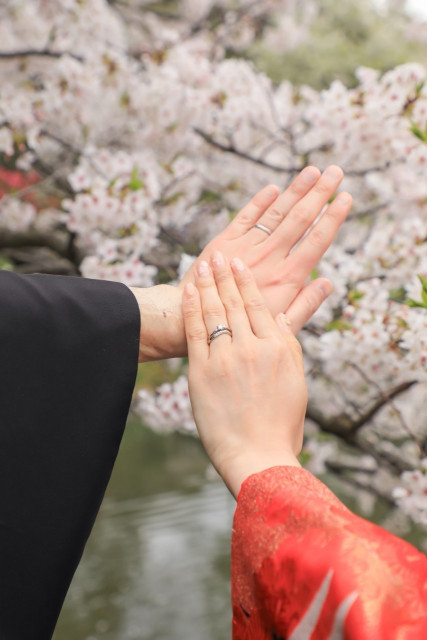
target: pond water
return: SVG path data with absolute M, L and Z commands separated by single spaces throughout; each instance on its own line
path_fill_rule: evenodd
M 221 482 L 210 482 L 206 476 L 207 460 L 198 441 L 191 438 L 177 435 L 163 437 L 155 435 L 136 422 L 130 421 L 104 501 L 82 560 L 76 573 L 59 620 L 54 640 L 161 640 L 201 638 L 205 640 L 223 640 L 231 636 L 229 561 L 230 532 L 235 502 Z
M 229 558 L 231 524 L 235 506 L 234 500 L 220 481 L 208 480 L 206 472 L 208 462 L 199 442 L 193 438 L 177 435 L 159 436 L 146 429 L 138 421 L 130 419 L 128 424 L 113 474 L 95 526 L 72 584 L 59 620 L 54 640 L 226 640 L 231 637 Z M 351 509 L 358 511 L 358 503 L 339 492 L 332 479 L 331 486 Z M 425 534 L 413 530 L 408 539 L 419 546 Z M 385 513 L 384 505 L 377 505 L 374 520 L 382 521 Z

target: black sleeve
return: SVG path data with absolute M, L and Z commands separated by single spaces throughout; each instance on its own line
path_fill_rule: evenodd
M 138 305 L 131 291 L 119 283 L 58 276 L 38 275 L 25 276 L 0 271 L 0 640 L 46 640 L 51 638 L 63 601 L 93 524 L 112 470 L 127 417 L 137 369 L 140 323 Z

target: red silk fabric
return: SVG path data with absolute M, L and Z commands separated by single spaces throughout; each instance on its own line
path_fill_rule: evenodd
M 427 640 L 427 558 L 412 546 L 377 526 L 353 514 L 323 484 L 307 471 L 294 467 L 275 467 L 249 477 L 242 485 L 234 519 L 232 543 L 232 578 L 233 640 Z

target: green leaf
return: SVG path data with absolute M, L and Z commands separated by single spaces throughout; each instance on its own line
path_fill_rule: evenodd
M 421 302 L 416 301 L 410 298 L 408 298 L 405 302 L 406 305 L 413 308 L 427 308 L 427 303 Z
M 199 200 L 199 202 L 213 202 L 221 200 L 221 197 L 219 193 L 211 190 L 205 189 L 201 194 Z
M 304 450 L 299 454 L 298 459 L 302 466 L 306 465 L 310 460 L 312 458 L 312 454 L 309 452 L 305 450 Z
M 422 90 L 424 87 L 424 81 L 420 81 L 420 83 L 418 83 L 415 89 L 417 97 L 420 97 Z
M 389 295 L 389 299 L 395 302 L 401 303 L 405 303 L 404 300 L 405 302 L 406 295 L 404 287 L 400 287 L 400 288 L 390 290 Z
M 161 203 L 166 206 L 173 204 L 178 201 L 181 197 L 185 195 L 185 191 L 179 191 L 166 198 L 161 198 Z
M 421 297 L 421 301 L 417 301 L 410 298 L 407 299 L 403 302 L 408 306 L 414 308 L 427 308 L 427 278 L 418 273 L 418 277 L 420 281 L 422 286 Z
M 418 127 L 415 123 L 411 123 L 410 131 L 418 138 L 423 142 L 427 143 L 427 130 L 424 131 Z
M 355 305 L 356 302 L 364 297 L 366 295 L 362 292 L 358 291 L 354 289 L 353 289 L 348 292 L 348 299 L 349 303 Z
M 318 278 L 319 276 L 319 272 L 317 268 L 315 268 L 311 271 L 310 276 L 310 280 L 313 280 Z
M 128 186 L 129 190 L 136 191 L 142 188 L 144 185 L 143 181 L 141 181 L 138 177 L 138 169 L 139 168 L 135 167 L 132 172 L 130 180 Z
M 327 325 L 326 326 L 326 331 L 338 330 L 341 331 L 349 330 L 353 327 L 350 323 L 346 322 L 339 318 L 337 318 L 331 322 Z
M 407 322 L 402 318 L 397 318 L 397 322 L 398 326 L 404 329 L 404 330 L 408 330 L 410 328 Z

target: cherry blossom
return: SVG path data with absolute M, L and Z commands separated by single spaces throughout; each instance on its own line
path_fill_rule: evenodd
M 260 187 L 273 182 L 285 187 L 298 170 L 310 163 L 322 168 L 338 162 L 347 174 L 342 188 L 354 193 L 354 207 L 338 238 L 315 271 L 333 281 L 335 290 L 299 337 L 303 345 L 310 398 L 308 417 L 323 429 L 364 450 L 372 448 L 381 471 L 390 475 L 389 498 L 402 473 L 420 474 L 427 440 L 427 313 L 419 276 L 427 277 L 427 96 L 426 67 L 411 62 L 382 74 L 366 67 L 357 70 L 357 85 L 350 89 L 337 81 L 323 91 L 283 81 L 276 85 L 241 54 L 259 37 L 264 45 L 285 51 L 307 35 L 316 10 L 316 2 L 289 0 L 235 3 L 230 0 L 181 0 L 176 17 L 166 22 L 143 2 L 138 13 L 129 3 L 90 2 L 12 0 L 0 9 L 0 54 L 16 54 L 2 60 L 0 95 L 0 155 L 7 167 L 20 172 L 36 171 L 44 188 L 53 190 L 55 202 L 29 203 L 27 185 L 0 200 L 0 227 L 16 232 L 56 229 L 68 234 L 82 258 L 76 266 L 85 277 L 113 279 L 135 286 L 149 286 L 166 272 L 174 282 L 181 277 L 198 252 Z M 153 428 L 165 431 L 180 429 L 195 433 L 184 378 L 153 393 L 140 392 L 135 408 Z M 415 513 L 412 494 L 395 493 L 393 498 L 411 518 Z M 315 453 L 323 444 L 314 437 L 306 449 L 324 466 L 328 456 Z M 212 11 L 222 18 L 213 24 L 209 21 Z

